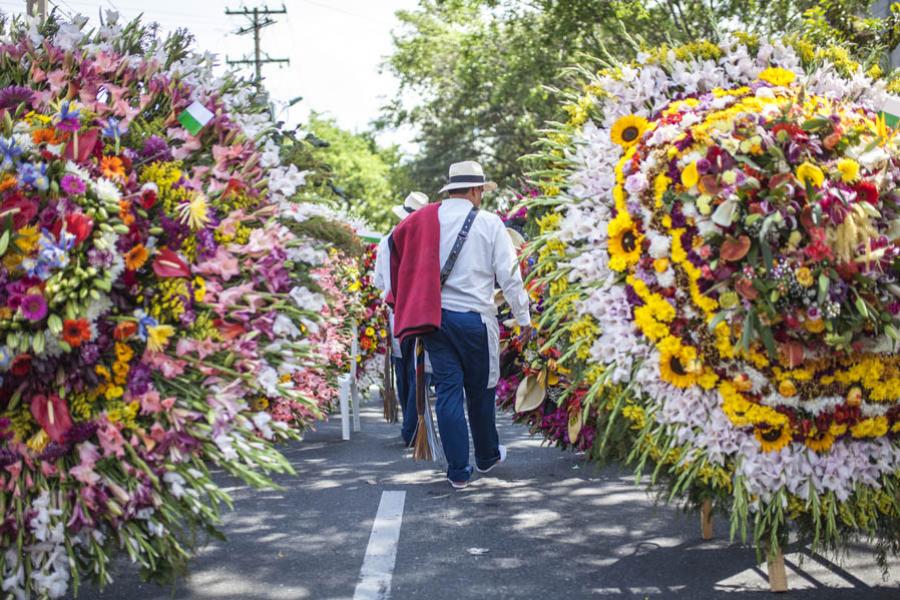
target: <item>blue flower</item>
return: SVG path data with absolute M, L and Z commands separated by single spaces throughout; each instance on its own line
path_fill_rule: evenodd
M 158 326 L 158 321 L 148 315 L 141 309 L 134 310 L 134 315 L 138 321 L 138 336 L 142 341 L 146 341 L 148 336 L 147 328 Z
M 17 158 L 23 153 L 23 149 L 16 143 L 15 139 L 3 137 L 0 137 L 0 157 L 2 157 L 2 163 L 0 163 L 0 167 L 4 170 L 8 170 L 14 167 Z
M 80 126 L 79 110 L 70 110 L 71 106 L 70 102 L 66 101 L 61 104 L 60 111 L 58 116 L 59 120 L 57 127 L 59 130 L 73 132 L 78 130 Z
M 47 176 L 47 166 L 44 162 L 38 165 L 26 162 L 21 164 L 18 169 L 18 178 L 20 183 L 30 185 L 42 191 L 46 191 L 49 186 L 49 180 Z
M 60 235 L 61 239 L 57 241 L 53 235 L 46 229 L 42 229 L 42 233 L 39 241 L 40 249 L 37 256 L 27 258 L 22 261 L 22 266 L 30 276 L 46 281 L 52 274 L 52 270 L 65 268 L 69 263 L 69 251 L 74 247 L 75 235 L 64 231 Z
M 102 129 L 102 136 L 118 139 L 127 132 L 127 126 L 120 128 L 120 120 L 114 117 L 109 117 L 107 120 L 107 126 Z

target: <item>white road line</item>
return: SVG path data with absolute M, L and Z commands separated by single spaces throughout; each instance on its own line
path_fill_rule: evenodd
M 390 596 L 391 579 L 394 569 L 405 501 L 405 491 L 385 491 L 382 495 L 360 573 L 360 580 L 356 587 L 353 600 L 387 600 Z

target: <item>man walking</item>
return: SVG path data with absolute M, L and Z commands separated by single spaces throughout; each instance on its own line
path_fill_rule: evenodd
M 388 310 L 392 349 L 392 358 L 396 380 L 396 389 L 402 413 L 401 435 L 405 446 L 410 447 L 414 439 L 417 419 L 415 396 L 415 358 L 413 350 L 413 338 L 407 339 L 403 345 L 395 335 L 393 310 Z M 374 285 L 386 295 L 390 292 L 390 251 L 388 234 L 382 238 L 377 250 L 374 271 Z M 413 191 L 407 195 L 403 204 L 392 209 L 393 213 L 402 221 L 417 210 L 428 204 L 428 198 L 423 192 Z
M 466 416 L 467 411 L 475 453 L 475 467 L 480 472 L 487 472 L 506 459 L 506 448 L 500 444 L 495 421 L 495 387 L 499 377 L 499 327 L 493 293 L 497 281 L 519 325 L 527 330 L 530 326 L 529 303 L 513 246 L 500 218 L 494 214 L 479 210 L 484 192 L 494 190 L 497 185 L 486 181 L 481 166 L 472 160 L 451 165 L 448 183 L 441 189 L 449 195 L 439 206 L 429 205 L 400 225 L 392 236 L 400 255 L 392 259 L 391 275 L 395 285 L 400 282 L 404 289 L 395 291 L 399 336 L 422 335 L 430 357 L 437 394 L 436 411 L 443 449 L 448 462 L 447 479 L 456 490 L 466 487 L 474 471 L 469 461 L 469 443 Z M 439 264 L 442 285 L 435 281 Z

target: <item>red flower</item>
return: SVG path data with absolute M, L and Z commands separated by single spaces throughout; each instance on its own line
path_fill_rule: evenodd
M 804 249 L 804 254 L 814 262 L 819 262 L 832 257 L 832 251 L 825 241 L 825 232 L 823 228 L 815 227 L 810 230 L 812 240 Z
M 190 269 L 186 263 L 174 252 L 168 248 L 164 248 L 159 253 L 153 264 L 153 268 L 154 272 L 157 276 L 165 278 L 170 277 L 189 277 L 191 274 Z
M 149 210 L 156 202 L 158 198 L 158 189 L 155 184 L 149 183 L 151 184 L 144 184 L 140 192 L 141 196 L 140 203 L 144 210 Z
M 65 217 L 66 227 L 66 231 L 75 235 L 75 245 L 80 244 L 87 239 L 91 232 L 93 227 L 93 222 L 91 218 L 81 212 L 69 214 Z M 59 236 L 62 223 L 58 222 L 54 232 L 57 237 Z
M 31 368 L 31 356 L 27 354 L 22 354 L 15 357 L 10 368 L 10 369 L 14 376 L 22 377 L 28 374 Z
M 25 198 L 17 193 L 14 193 L 6 198 L 0 206 L 0 212 L 11 211 L 18 208 L 18 212 L 12 215 L 13 224 L 16 229 L 20 229 L 31 223 L 37 214 L 38 210 L 38 206 L 36 202 L 30 199 Z
M 860 181 L 854 188 L 856 191 L 860 200 L 864 200 L 874 205 L 878 202 L 879 193 L 877 187 L 872 183 L 868 181 Z
M 30 411 L 37 422 L 54 442 L 63 443 L 65 433 L 71 429 L 72 422 L 66 401 L 55 394 L 48 396 L 40 394 L 33 396 Z
M 114 331 L 114 338 L 119 341 L 123 341 L 127 340 L 138 332 L 138 327 L 136 323 L 132 321 L 123 321 L 118 323 Z
M 65 158 L 79 162 L 84 162 L 90 157 L 97 143 L 100 131 L 96 128 L 80 132 L 77 137 L 77 156 L 76 154 L 75 141 L 74 137 L 67 145 L 65 149 Z
M 74 320 L 70 319 L 66 319 L 63 324 L 63 329 L 62 336 L 65 342 L 74 347 L 80 346 L 82 343 L 91 339 L 90 325 L 86 319 L 80 319 Z

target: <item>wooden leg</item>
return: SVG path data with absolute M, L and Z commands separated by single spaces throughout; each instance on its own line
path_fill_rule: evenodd
M 702 539 L 707 540 L 712 539 L 714 535 L 713 528 L 711 500 L 706 499 L 703 503 L 701 509 L 701 521 Z
M 775 592 L 786 592 L 788 588 L 784 559 L 782 550 L 778 549 L 777 553 L 773 555 L 768 553 L 767 565 L 770 587 L 770 591 Z
M 359 391 L 359 387 L 355 380 L 351 382 L 351 394 L 353 413 L 353 431 L 357 432 L 361 431 L 360 418 L 360 410 L 361 396 Z

